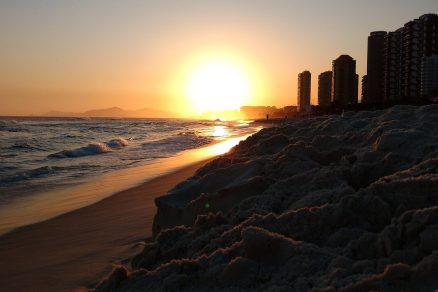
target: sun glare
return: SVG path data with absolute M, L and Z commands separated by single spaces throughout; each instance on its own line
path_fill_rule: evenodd
M 227 110 L 238 109 L 249 98 L 250 92 L 250 83 L 244 71 L 236 65 L 228 62 L 217 61 L 203 64 L 193 71 L 187 86 L 187 93 L 197 111 L 222 110 Z

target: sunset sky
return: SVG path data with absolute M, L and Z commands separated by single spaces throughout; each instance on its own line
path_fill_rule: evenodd
M 245 96 L 244 103 L 251 105 L 274 105 L 279 107 L 296 104 L 297 86 L 297 74 L 303 70 L 310 70 L 312 74 L 312 103 L 317 104 L 317 74 L 331 69 L 331 61 L 341 54 L 349 54 L 357 60 L 357 70 L 360 77 L 365 74 L 367 39 L 369 32 L 376 30 L 395 30 L 406 22 L 423 14 L 438 12 L 438 0 L 379 0 L 257 1 L 242 0 L 202 1 L 188 0 L 168 1 L 52 0 L 1 0 L 0 5 L 0 115 L 16 115 L 39 114 L 52 110 L 80 112 L 91 109 L 117 106 L 127 109 L 150 108 L 191 113 L 205 109 L 192 98 L 204 94 L 206 89 L 199 88 L 206 76 L 217 76 L 207 71 L 218 62 L 232 68 L 223 70 L 225 76 L 237 75 L 244 80 L 235 86 Z

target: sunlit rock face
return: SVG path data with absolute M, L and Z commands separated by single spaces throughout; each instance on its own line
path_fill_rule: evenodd
M 154 237 L 146 242 L 144 250 L 131 260 L 134 271 L 125 276 L 111 278 L 111 285 L 104 281 L 98 290 L 108 291 L 113 288 L 119 291 L 178 290 L 197 291 L 217 290 L 238 291 L 262 290 L 283 291 L 433 291 L 438 288 L 438 181 L 438 105 L 420 107 L 398 106 L 382 111 L 348 113 L 342 116 L 325 116 L 291 121 L 280 127 L 264 129 L 241 143 L 229 153 L 211 162 L 199 170 L 194 177 L 178 185 L 166 195 L 156 200 L 158 209 L 154 224 Z

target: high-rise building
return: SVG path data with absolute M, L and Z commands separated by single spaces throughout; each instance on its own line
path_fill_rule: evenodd
M 423 23 L 423 56 L 427 56 L 438 55 L 438 14 L 425 14 L 420 17 L 420 19 Z
M 368 39 L 367 64 L 367 79 L 366 79 L 368 88 L 366 94 L 362 98 L 362 103 L 371 104 L 379 104 L 383 103 L 383 96 L 384 80 L 383 76 L 384 72 L 384 58 L 385 38 L 387 34 L 385 31 L 376 31 L 371 33 Z
M 358 76 L 356 73 L 356 62 L 351 56 L 347 55 L 342 55 L 332 62 L 332 68 L 333 66 L 332 75 L 332 85 L 331 98 L 332 102 L 338 105 L 342 106 L 352 104 L 357 104 L 358 100 Z
M 429 56 L 427 57 L 423 57 L 422 61 L 421 70 L 421 74 L 423 77 L 421 81 L 421 96 L 429 98 L 433 97 L 438 98 L 438 54 L 436 55 Z
M 438 97 L 438 14 L 426 14 L 420 17 L 423 22 L 423 56 L 421 62 L 421 73 L 420 96 L 427 97 Z
M 298 111 L 305 111 L 310 106 L 311 86 L 311 73 L 308 71 L 304 71 L 298 74 L 298 96 L 297 100 L 298 106 Z
M 420 94 L 420 88 L 421 76 L 420 72 L 421 68 L 421 59 L 423 55 L 423 36 L 422 32 L 423 24 L 420 19 L 416 19 L 408 22 L 404 25 L 402 34 L 401 51 L 401 94 L 404 99 L 409 99 L 418 97 Z
M 361 99 L 362 104 L 363 102 L 369 95 L 368 84 L 368 80 L 367 75 L 364 75 L 362 78 L 362 86 Z
M 385 40 L 383 58 L 384 58 L 383 77 L 383 86 L 384 102 L 389 103 L 393 103 L 397 101 L 401 96 L 401 44 L 402 28 L 401 28 L 394 32 L 390 32 L 386 35 Z
M 423 57 L 431 56 L 438 53 L 438 14 L 426 14 L 405 24 L 402 30 L 401 47 L 400 89 L 400 95 L 406 99 L 411 100 L 415 99 L 421 96 L 421 84 L 423 78 L 428 78 L 427 76 L 423 76 L 421 69 Z
M 322 107 L 329 107 L 331 104 L 331 97 L 332 77 L 332 71 L 328 71 L 321 73 L 318 77 L 318 105 Z
M 380 58 L 379 51 L 382 57 L 383 65 L 381 72 L 382 87 L 383 101 L 390 103 L 394 103 L 401 100 L 412 101 L 422 96 L 426 96 L 422 89 L 423 85 L 429 82 L 433 76 L 427 76 L 434 70 L 427 69 L 429 65 L 427 60 L 423 61 L 425 57 L 438 55 L 438 14 L 425 14 L 418 18 L 408 22 L 401 28 L 395 31 L 384 34 L 385 32 L 371 33 L 369 41 L 368 52 L 368 80 L 369 96 L 372 100 L 374 89 L 371 71 L 377 72 L 377 65 Z M 383 49 L 380 51 L 380 40 L 383 35 Z

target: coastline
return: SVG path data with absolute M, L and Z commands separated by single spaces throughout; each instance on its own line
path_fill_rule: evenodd
M 140 185 L 150 180 L 166 174 L 171 173 L 191 164 L 220 155 L 226 152 L 251 134 L 240 136 L 226 139 L 222 141 L 214 141 L 202 147 L 183 151 L 174 156 L 156 159 L 140 166 L 107 172 L 99 176 L 91 177 L 88 181 L 62 189 L 50 191 L 32 196 L 22 198 L 10 204 L 5 204 L 0 206 L 0 236 L 12 231 L 17 228 L 45 221 L 92 204 L 94 204 L 105 198 L 123 191 Z
M 45 221 L 22 227 L 0 236 L 0 257 L 2 261 L 0 287 L 6 291 L 80 291 L 91 285 L 110 272 L 113 265 L 131 257 L 140 251 L 142 247 L 138 242 L 151 235 L 151 229 L 156 210 L 154 202 L 155 197 L 162 195 L 178 183 L 189 178 L 203 165 L 215 157 L 211 157 L 188 165 L 173 172 L 162 175 L 140 185 L 117 193 L 92 204 Z
M 111 172 L 95 178 L 94 188 L 79 186 L 70 190 L 65 194 L 59 192 L 43 197 L 36 202 L 37 208 L 46 208 L 53 211 L 50 217 L 40 217 L 40 220 L 10 230 L 0 235 L 0 257 L 2 261 L 0 287 L 6 291 L 87 291 L 87 287 L 93 287 L 118 264 L 126 264 L 130 258 L 142 250 L 144 238 L 152 235 L 152 223 L 156 213 L 155 198 L 165 194 L 176 185 L 190 178 L 203 165 L 228 151 L 251 134 L 213 142 L 203 147 L 183 151 L 175 156 L 156 160 L 150 164 L 134 168 Z M 57 195 L 59 200 L 47 201 L 53 195 Z M 62 197 L 67 194 L 72 194 L 76 197 Z M 74 203 L 68 203 L 68 199 L 73 199 Z M 35 211 L 31 208 L 22 211 Z M 64 207 L 64 201 L 69 204 Z M 29 202 L 24 206 L 30 206 Z M 6 218 L 5 213 L 1 215 Z
M 232 151 L 209 163 L 197 171 L 196 176 L 180 184 L 165 195 L 156 199 L 157 211 L 153 224 L 153 231 L 156 236 L 145 241 L 143 251 L 131 259 L 129 270 L 120 266 L 98 285 L 94 291 L 196 291 L 219 290 L 242 291 L 266 290 L 285 291 L 403 291 L 433 291 L 437 289 L 438 257 L 438 208 L 437 204 L 438 182 L 438 138 L 435 123 L 438 116 L 438 105 L 418 106 L 396 106 L 387 110 L 362 112 L 292 120 L 282 126 L 264 129 L 242 142 Z

